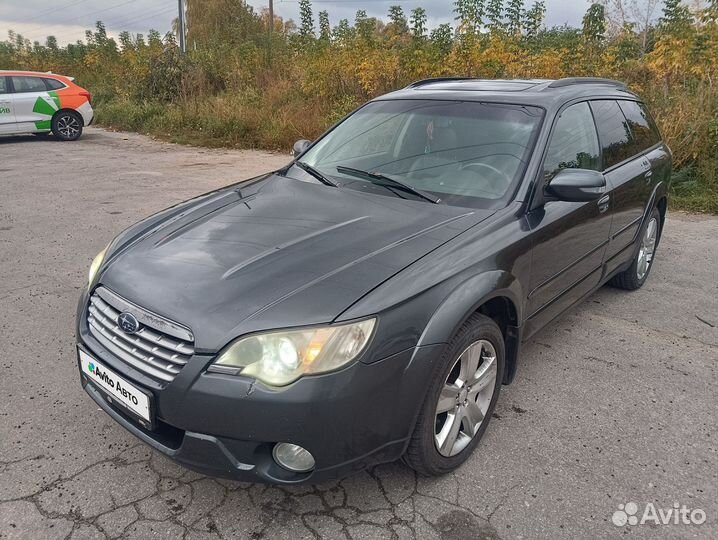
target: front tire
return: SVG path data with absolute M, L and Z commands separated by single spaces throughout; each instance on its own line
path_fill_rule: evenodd
M 60 111 L 53 117 L 51 125 L 52 131 L 56 138 L 62 141 L 75 141 L 82 135 L 83 129 L 83 121 L 81 116 L 77 113 L 73 111 Z
M 426 476 L 435 476 L 453 471 L 466 461 L 476 447 L 487 428 L 499 395 L 505 364 L 505 348 L 502 332 L 493 320 L 483 314 L 473 314 L 458 330 L 447 346 L 435 370 L 404 459 L 407 464 L 419 473 Z
M 635 290 L 640 288 L 644 284 L 647 279 L 653 264 L 655 257 L 656 248 L 660 239 L 661 229 L 661 217 L 657 208 L 654 208 L 640 233 L 640 243 L 638 251 L 631 265 L 628 269 L 609 280 L 609 285 L 626 290 Z

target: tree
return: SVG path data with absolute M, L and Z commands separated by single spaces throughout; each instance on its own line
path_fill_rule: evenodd
M 162 47 L 162 39 L 161 35 L 158 31 L 154 29 L 150 29 L 148 33 L 148 45 L 155 47 Z
M 324 10 L 319 12 L 318 16 L 319 24 L 320 41 L 326 43 L 330 42 L 331 38 L 331 30 L 328 11 Z
M 451 51 L 453 44 L 452 37 L 453 31 L 451 25 L 448 23 L 443 23 L 432 31 L 430 37 L 431 41 L 443 57 L 444 56 L 448 55 Z
M 526 12 L 524 25 L 526 34 L 527 37 L 532 39 L 536 37 L 541 29 L 544 21 L 546 10 L 545 4 L 543 0 L 539 0 L 534 3 L 531 9 Z
M 482 20 L 484 15 L 484 0 L 455 0 L 454 7 L 455 19 L 459 21 L 459 26 L 458 31 L 465 34 L 474 35 L 478 32 L 482 24 Z
M 266 37 L 266 22 L 243 0 L 185 0 L 186 5 L 187 31 L 187 42 L 201 48 L 230 47 L 244 43 L 259 36 Z
M 391 33 L 398 36 L 403 35 L 408 33 L 408 22 L 401 6 L 397 5 L 390 6 L 388 15 L 390 21 L 388 26 L 391 31 Z
M 603 4 L 593 3 L 589 8 L 583 18 L 583 35 L 585 40 L 589 43 L 598 43 L 604 40 L 606 29 L 606 25 L 605 8 Z
M 507 26 L 508 32 L 512 35 L 516 35 L 521 33 L 523 19 L 524 17 L 524 0 L 509 0 L 508 4 L 506 8 Z
M 660 19 L 660 25 L 663 30 L 672 33 L 684 33 L 692 23 L 692 17 L 689 10 L 686 6 L 682 5 L 680 0 L 665 0 L 662 17 Z
M 352 37 L 353 31 L 349 24 L 348 20 L 345 18 L 339 21 L 338 25 L 334 28 L 333 33 L 335 40 L 341 44 L 345 43 Z
M 411 11 L 411 30 L 412 36 L 416 39 L 423 39 L 426 37 L 427 27 L 427 19 L 426 10 L 420 6 Z
M 377 20 L 374 18 L 369 18 L 365 10 L 361 9 L 356 11 L 355 20 L 355 29 L 358 35 L 366 42 L 370 42 L 374 40 L 374 35 L 377 24 Z
M 623 34 L 637 34 L 641 41 L 642 52 L 647 52 L 649 43 L 649 35 L 654 22 L 655 11 L 662 0 L 594 0 L 604 5 L 607 24 L 607 32 L 613 39 Z M 635 35 L 631 38 L 634 42 Z
M 315 37 L 315 29 L 312 9 L 310 0 L 299 0 L 300 18 L 300 36 L 305 40 L 307 40 Z
M 503 17 L 503 0 L 488 0 L 488 4 L 486 6 L 486 13 L 488 20 L 488 27 L 491 33 L 501 32 L 504 28 Z

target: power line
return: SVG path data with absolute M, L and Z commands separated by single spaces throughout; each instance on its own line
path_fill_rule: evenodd
M 70 3 L 44 11 L 35 15 L 35 16 L 29 18 L 21 22 L 27 23 L 41 18 L 49 14 L 69 8 L 89 0 L 75 0 Z
M 58 23 L 50 25 L 41 25 L 34 28 L 25 29 L 24 33 L 32 33 L 42 31 L 47 28 L 55 28 L 55 27 L 71 23 L 73 19 L 78 19 L 74 16 L 68 19 L 60 20 Z M 85 17 L 95 16 L 95 15 L 119 8 L 134 2 L 137 0 L 128 0 L 124 2 L 101 10 L 100 10 L 84 14 Z
M 93 28 L 87 26 L 81 36 L 76 31 L 53 32 L 52 29 L 62 25 L 57 25 L 53 25 L 37 27 L 34 31 L 32 29 L 19 33 L 26 36 L 28 32 L 34 33 L 38 33 L 45 29 L 45 38 L 51 35 L 55 37 L 59 40 L 63 40 L 75 42 L 84 38 L 84 32 Z M 125 19 L 116 24 L 112 24 L 111 28 L 116 29 L 135 22 L 172 12 L 175 8 L 166 6 L 140 15 L 135 14 L 134 16 Z M 137 0 L 130 0 L 122 4 L 118 5 L 91 13 L 88 15 L 95 15 L 112 9 L 118 8 Z M 81 24 L 77 26 L 85 26 Z
M 109 28 L 110 31 L 118 33 L 128 27 L 127 26 L 136 22 L 152 18 L 161 15 L 168 14 L 174 12 L 177 8 L 170 6 L 166 6 L 140 15 L 135 15 L 113 24 Z M 77 32 L 73 31 L 57 32 L 50 32 L 44 36 L 45 38 L 52 36 L 61 41 L 66 41 L 74 43 L 79 40 L 81 41 L 85 36 L 84 32 L 93 29 L 88 27 L 84 29 L 81 35 Z M 152 29 L 151 24 L 147 29 Z M 20 32 L 21 35 L 27 35 L 21 32 Z
M 112 24 L 112 28 L 119 29 L 128 25 L 136 22 L 153 18 L 157 16 L 171 13 L 177 10 L 174 6 L 167 6 L 151 12 L 140 14 L 142 15 L 135 15 Z

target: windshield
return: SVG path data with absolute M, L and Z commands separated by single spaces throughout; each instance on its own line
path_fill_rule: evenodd
M 356 173 L 353 169 L 393 179 L 421 193 L 433 195 L 443 203 L 482 208 L 504 207 L 524 170 L 543 111 L 537 107 L 473 102 L 422 100 L 390 100 L 369 103 L 344 121 L 317 143 L 301 157 L 301 161 L 343 187 L 358 189 L 376 178 Z M 410 189 L 398 190 L 382 185 L 381 194 L 414 198 Z

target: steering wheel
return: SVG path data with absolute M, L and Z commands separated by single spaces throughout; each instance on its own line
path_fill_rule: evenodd
M 435 171 L 451 163 L 451 160 L 444 158 L 434 158 L 432 162 L 426 155 L 421 155 L 418 159 L 413 162 L 407 171 L 407 175 L 412 178 L 421 179 L 425 179 L 432 176 L 432 171 Z
M 502 194 L 509 187 L 512 182 L 512 178 L 511 178 L 503 171 L 491 165 L 481 162 L 472 162 L 474 163 L 469 163 L 463 166 L 461 170 L 467 170 L 481 168 L 487 169 L 493 173 L 492 177 L 496 178 L 498 177 L 505 184 Z

